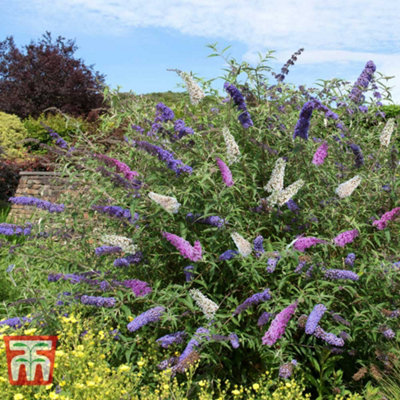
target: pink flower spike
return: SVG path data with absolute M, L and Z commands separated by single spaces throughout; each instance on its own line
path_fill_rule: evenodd
M 296 250 L 303 252 L 308 248 L 316 244 L 321 243 L 325 243 L 325 241 L 321 239 L 319 239 L 315 237 L 303 237 L 305 238 L 301 238 L 297 239 L 293 246 Z
M 275 317 L 270 326 L 268 330 L 265 334 L 262 339 L 262 344 L 270 346 L 274 345 L 278 339 L 282 337 L 285 332 L 285 329 L 287 325 L 295 311 L 297 307 L 297 301 L 284 309 Z
M 397 207 L 389 211 L 382 215 L 382 216 L 379 220 L 375 220 L 372 225 L 377 227 L 377 229 L 382 230 L 385 228 L 386 228 L 388 221 L 392 220 L 399 212 L 400 214 L 400 207 Z
M 139 173 L 135 171 L 130 170 L 130 168 L 124 163 L 116 159 L 100 154 L 96 154 L 94 155 L 100 159 L 104 160 L 105 163 L 109 165 L 114 165 L 116 168 L 117 172 L 122 173 L 123 173 L 124 177 L 129 180 L 132 180 L 134 176 L 139 176 Z
M 218 166 L 221 172 L 222 178 L 225 184 L 229 187 L 233 185 L 234 184 L 232 176 L 232 174 L 229 168 L 222 160 L 217 157 L 216 160 Z
M 324 142 L 316 151 L 313 157 L 312 163 L 318 166 L 323 164 L 326 157 L 327 157 L 328 153 L 328 146 L 327 142 Z
M 343 247 L 347 244 L 353 242 L 354 239 L 359 235 L 359 231 L 356 229 L 352 230 L 346 231 L 338 235 L 333 239 L 335 244 L 338 246 Z
M 196 241 L 192 247 L 189 242 L 182 238 L 174 234 L 167 232 L 163 232 L 162 234 L 171 244 L 177 248 L 182 256 L 189 259 L 194 262 L 202 259 L 202 250 L 200 242 Z

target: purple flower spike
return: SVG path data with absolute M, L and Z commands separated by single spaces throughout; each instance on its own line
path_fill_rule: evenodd
M 172 121 L 175 117 L 174 113 L 171 109 L 161 102 L 156 105 L 156 116 L 154 120 L 154 122 L 163 122 Z
M 333 239 L 335 244 L 338 246 L 343 247 L 347 244 L 353 242 L 355 238 L 359 235 L 359 231 L 356 229 L 352 230 L 346 231 L 340 234 Z
M 143 256 L 142 252 L 139 251 L 134 254 L 130 254 L 124 257 L 116 259 L 113 263 L 115 267 L 126 267 L 133 264 L 137 264 L 142 260 Z
M 280 259 L 280 258 L 279 254 L 277 257 L 268 258 L 267 262 L 267 266 L 266 271 L 269 273 L 273 273 L 275 271 L 277 264 Z
M 232 346 L 235 349 L 239 348 L 240 345 L 238 335 L 234 333 L 230 333 L 232 334 L 229 334 L 229 339 Z
M 51 203 L 48 201 L 43 200 L 33 197 L 29 197 L 21 196 L 19 197 L 11 197 L 10 196 L 9 201 L 14 204 L 25 205 L 35 206 L 38 208 L 49 211 L 51 213 L 55 212 L 60 213 L 58 212 L 63 212 L 65 208 L 64 204 L 55 204 Z
M 216 157 L 216 161 L 219 168 L 221 172 L 222 178 L 225 184 L 229 187 L 233 185 L 234 184 L 232 176 L 232 174 L 229 168 L 221 159 L 217 158 Z
M 193 222 L 205 224 L 221 228 L 225 225 L 226 221 L 218 216 L 209 216 L 204 218 L 203 219 L 201 214 L 197 214 L 189 213 L 186 216 L 186 220 Z
M 304 139 L 304 140 L 308 140 L 308 132 L 311 118 L 314 107 L 314 105 L 313 101 L 307 101 L 303 106 L 300 112 L 299 118 L 296 124 L 293 136 L 293 140 L 294 139 L 298 136 Z
M 296 250 L 303 252 L 308 248 L 317 244 L 321 243 L 325 243 L 325 241 L 321 239 L 319 239 L 315 237 L 303 237 L 305 238 L 301 238 L 297 239 L 293 246 Z
M 118 206 L 104 206 L 92 205 L 92 209 L 109 215 L 110 216 L 122 219 L 126 219 L 129 223 L 134 224 L 138 220 L 139 216 L 136 212 L 132 217 L 130 210 L 128 209 L 124 209 Z
M 0 326 L 5 325 L 6 325 L 13 328 L 20 328 L 24 323 L 28 323 L 32 321 L 32 319 L 31 318 L 23 317 L 22 318 L 18 317 L 14 317 L 12 318 L 0 321 Z
M 376 67 L 373 61 L 368 61 L 364 69 L 359 77 L 355 83 L 351 91 L 349 96 L 352 101 L 357 104 L 362 104 L 365 98 L 362 92 L 367 89 L 370 82 L 376 69 Z
M 257 324 L 257 326 L 261 327 L 262 326 L 266 324 L 268 322 L 272 315 L 271 314 L 267 312 L 263 312 L 259 318 Z
M 253 242 L 254 248 L 255 253 L 256 257 L 260 257 L 265 251 L 263 247 L 263 241 L 264 239 L 262 235 L 260 235 L 256 237 Z
M 156 340 L 160 345 L 160 346 L 164 348 L 168 348 L 171 344 L 175 343 L 179 344 L 183 342 L 183 339 L 188 335 L 183 331 L 179 331 L 177 332 L 172 334 L 168 334 Z
M 179 363 L 181 363 L 199 346 L 201 342 L 205 340 L 209 340 L 208 333 L 209 335 L 209 330 L 205 328 L 201 327 L 199 328 L 198 328 L 193 336 L 188 343 L 186 347 L 182 353 L 179 357 Z
M 344 346 L 344 341 L 343 339 L 338 337 L 332 333 L 325 332 L 320 326 L 317 326 L 314 332 L 314 336 L 323 340 L 329 344 L 333 346 L 342 347 Z
M 325 141 L 316 151 L 313 157 L 312 163 L 317 166 L 321 165 L 325 162 L 324 161 L 328 154 L 328 145 Z
M 25 227 L 13 224 L 5 223 L 0 223 L 0 234 L 7 235 L 5 236 L 10 236 L 15 235 L 20 236 L 21 234 L 25 236 L 29 236 L 31 232 L 32 226 L 32 224 L 28 223 L 25 226 Z
M 232 84 L 225 82 L 224 84 L 224 88 L 229 94 L 233 100 L 238 109 L 242 111 L 238 118 L 242 126 L 246 129 L 252 126 L 253 126 L 253 122 L 249 113 L 248 113 L 244 98 L 240 91 Z
M 346 279 L 350 280 L 357 281 L 359 280 L 359 276 L 357 274 L 352 271 L 336 269 L 328 269 L 330 270 L 326 270 L 324 274 L 326 278 L 333 279 L 333 280 L 342 279 Z
M 294 364 L 290 362 L 291 363 L 286 363 L 280 366 L 279 371 L 279 376 L 284 379 L 287 379 L 291 377 L 294 369 Z
M 381 218 L 379 220 L 375 220 L 372 225 L 377 227 L 377 229 L 382 230 L 386 228 L 388 222 L 392 220 L 399 212 L 400 214 L 400 207 L 396 207 L 390 211 L 383 214 Z
M 95 249 L 95 253 L 98 257 L 99 256 L 106 254 L 110 254 L 120 252 L 123 250 L 120 247 L 116 246 L 109 246 L 103 245 L 105 246 L 101 246 Z
M 324 314 L 327 309 L 323 304 L 317 304 L 312 311 L 309 316 L 306 323 L 305 332 L 310 335 L 313 334 L 320 320 Z
M 163 232 L 162 234 L 173 246 L 177 248 L 182 256 L 189 259 L 194 262 L 202 259 L 202 250 L 201 245 L 199 241 L 195 241 L 194 246 L 191 246 L 189 242 L 182 238 L 174 234 L 167 232 Z
M 81 298 L 81 303 L 87 305 L 92 305 L 98 307 L 108 307 L 106 308 L 114 307 L 116 303 L 116 299 L 113 297 L 100 297 L 83 295 Z
M 356 257 L 354 253 L 350 253 L 346 256 L 345 260 L 345 264 L 351 267 L 355 266 L 354 265 L 354 262 Z
M 362 153 L 361 148 L 357 145 L 353 143 L 349 145 L 355 157 L 355 166 L 356 168 L 360 168 L 364 163 L 364 157 Z
M 243 303 L 238 306 L 234 312 L 234 315 L 238 315 L 245 310 L 251 306 L 254 305 L 264 302 L 271 299 L 270 289 L 266 289 L 262 292 L 260 292 L 253 295 L 246 299 Z
M 191 265 L 190 265 L 184 268 L 185 280 L 187 282 L 188 282 L 192 281 L 194 277 L 193 270 L 194 272 L 194 267 Z
M 239 252 L 235 250 L 227 250 L 219 256 L 219 260 L 222 261 L 229 260 L 233 258 L 239 254 Z
M 270 326 L 268 330 L 265 334 L 262 339 L 262 344 L 270 346 L 274 345 L 278 339 L 282 337 L 285 332 L 286 327 L 297 307 L 297 301 L 284 309 L 275 317 Z
M 152 292 L 152 288 L 149 286 L 147 282 L 136 279 L 132 279 L 134 280 L 126 280 L 122 282 L 122 285 L 132 290 L 136 297 L 143 297 L 148 294 Z
M 152 322 L 156 322 L 159 321 L 162 315 L 165 311 L 165 307 L 159 306 L 148 310 L 138 316 L 127 325 L 127 329 L 131 332 L 134 332 L 144 326 Z

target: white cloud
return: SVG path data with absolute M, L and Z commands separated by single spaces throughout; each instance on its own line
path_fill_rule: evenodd
M 245 57 L 249 59 L 257 51 L 263 52 L 267 49 L 278 49 L 277 58 L 283 62 L 300 47 L 307 49 L 299 59 L 299 63 L 315 64 L 324 62 L 337 63 L 352 63 L 372 59 L 380 65 L 378 69 L 388 74 L 399 74 L 395 67 L 399 63 L 400 53 L 392 54 L 400 41 L 400 2 L 396 0 L 375 1 L 370 0 L 182 0 L 43 0 L 17 1 L 27 14 L 34 12 L 36 24 L 41 18 L 58 26 L 71 26 L 76 30 L 83 30 L 87 32 L 118 35 L 128 32 L 133 28 L 148 27 L 157 27 L 170 28 L 184 34 L 208 38 L 240 41 L 247 45 L 248 51 Z M 400 77 L 396 77 L 397 93 L 396 98 L 400 101 Z

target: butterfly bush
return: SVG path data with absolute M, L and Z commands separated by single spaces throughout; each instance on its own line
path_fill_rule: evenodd
M 222 178 L 227 187 L 233 186 L 234 182 L 233 181 L 232 174 L 229 168 L 222 160 L 217 157 L 216 160 L 218 166 L 220 170 Z
M 240 254 L 244 257 L 246 257 L 250 255 L 252 251 L 252 247 L 250 242 L 243 238 L 239 233 L 235 232 L 231 233 L 231 237 L 237 247 Z
M 35 206 L 36 207 L 50 212 L 51 213 L 58 213 L 62 212 L 66 209 L 65 208 L 64 204 L 55 204 L 48 201 L 43 200 L 33 197 L 22 196 L 18 197 L 10 197 L 9 200 L 11 203 L 21 205 Z
M 355 104 L 359 104 L 363 103 L 365 98 L 363 93 L 368 87 L 369 83 L 370 83 L 374 73 L 376 71 L 376 67 L 373 61 L 368 61 L 364 69 L 359 77 L 355 83 L 350 93 L 349 97 Z
M 243 127 L 243 128 L 247 129 L 254 125 L 250 115 L 248 111 L 247 112 L 247 107 L 243 96 L 234 84 L 229 84 L 229 82 L 224 82 L 224 89 L 226 90 L 233 100 L 239 111 L 243 111 L 238 116 L 239 121 Z
M 313 334 L 319 322 L 324 314 L 327 310 L 326 306 L 322 304 L 317 304 L 312 311 L 308 317 L 305 328 L 305 332 L 310 335 Z
M 108 307 L 106 308 L 114 307 L 116 304 L 116 299 L 113 297 L 100 297 L 84 295 L 81 298 L 82 305 L 83 304 L 88 305 L 92 305 L 98 307 Z
M 107 245 L 113 247 L 117 247 L 121 248 L 123 252 L 130 253 L 134 253 L 137 251 L 137 247 L 133 242 L 133 240 L 123 236 L 117 235 L 108 235 L 106 234 L 101 237 L 101 241 Z
M 182 238 L 174 234 L 167 232 L 163 232 L 162 234 L 164 238 L 166 238 L 173 246 L 177 248 L 182 256 L 191 260 L 192 261 L 198 261 L 202 259 L 202 250 L 201 245 L 199 241 L 195 241 L 193 247 L 189 242 Z
M 335 280 L 339 279 L 343 279 L 346 280 L 346 279 L 355 281 L 359 280 L 359 277 L 355 272 L 346 270 L 334 269 L 329 269 L 324 272 L 324 276 L 327 278 Z
M 126 164 L 114 158 L 112 158 L 102 154 L 94 154 L 94 156 L 101 160 L 102 160 L 108 165 L 115 166 L 117 172 L 122 173 L 126 179 L 130 180 L 134 179 L 134 177 L 139 175 L 137 171 L 132 171 Z
M 313 157 L 312 163 L 317 166 L 321 165 L 325 162 L 324 161 L 328 154 L 328 146 L 327 142 L 325 142 L 320 146 L 319 146 L 315 153 Z
M 188 73 L 175 69 L 177 73 L 184 81 L 189 94 L 191 104 L 195 105 L 199 104 L 201 100 L 205 97 L 205 95 L 203 91 L 190 75 Z
M 219 306 L 211 300 L 205 296 L 197 289 L 191 289 L 189 293 L 199 307 L 203 312 L 207 319 L 213 319 L 215 313 L 219 308 Z
M 400 207 L 397 207 L 389 211 L 382 215 L 383 216 L 379 219 L 374 221 L 373 224 L 377 229 L 382 230 L 386 228 L 389 221 L 393 220 L 400 212 Z
M 164 209 L 167 211 L 175 214 L 178 213 L 179 209 L 181 205 L 177 200 L 177 199 L 173 197 L 167 196 L 152 192 L 149 192 L 148 195 L 149 198 L 158 204 Z
M 232 165 L 234 163 L 238 162 L 238 161 L 240 157 L 240 150 L 237 143 L 236 142 L 234 137 L 226 126 L 225 125 L 222 129 L 222 133 L 225 141 L 226 147 L 226 156 L 228 163 L 228 165 Z
M 307 101 L 303 106 L 300 112 L 299 118 L 297 122 L 294 131 L 293 138 L 294 140 L 297 136 L 305 140 L 308 140 L 308 134 L 310 126 L 310 122 L 314 108 L 314 102 L 312 101 Z
M 238 306 L 234 312 L 234 315 L 239 315 L 239 314 L 253 305 L 256 305 L 262 302 L 264 302 L 271 299 L 270 289 L 266 289 L 262 292 L 260 292 L 253 295 L 248 298 L 242 303 Z
M 303 237 L 305 238 L 301 238 L 297 239 L 293 246 L 296 250 L 303 252 L 310 247 L 320 243 L 325 243 L 325 241 L 321 239 L 319 239 L 315 237 Z
M 208 225 L 214 226 L 220 228 L 224 227 L 226 221 L 218 216 L 211 216 L 203 218 L 201 214 L 197 214 L 189 213 L 186 215 L 186 219 L 191 222 L 195 222 Z
M 285 332 L 286 327 L 297 307 L 297 301 L 284 309 L 275 317 L 270 326 L 268 330 L 264 335 L 262 339 L 262 344 L 265 345 L 271 346 L 275 344 L 277 340 L 281 338 Z
M 156 322 L 160 320 L 161 316 L 165 313 L 165 308 L 161 306 L 157 306 L 157 307 L 152 308 L 144 312 L 132 320 L 127 326 L 128 331 L 133 332 L 134 332 L 146 325 L 152 322 Z
M 391 138 L 395 127 L 395 121 L 393 118 L 389 118 L 385 126 L 381 133 L 380 138 L 380 144 L 385 147 L 388 147 L 390 143 Z
M 357 175 L 356 176 L 338 186 L 335 192 L 341 199 L 344 198 L 349 197 L 353 192 L 359 185 L 361 182 L 361 177 Z
M 286 161 L 282 158 L 278 158 L 275 164 L 273 171 L 272 171 L 270 179 L 266 185 L 265 184 L 264 190 L 271 192 L 279 191 L 283 190 L 284 180 L 285 169 L 286 165 Z
M 346 231 L 338 235 L 333 239 L 335 244 L 338 246 L 343 247 L 348 243 L 352 243 L 357 236 L 359 236 L 359 231 L 356 229 L 352 230 Z

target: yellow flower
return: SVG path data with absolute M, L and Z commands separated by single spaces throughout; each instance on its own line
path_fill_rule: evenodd
M 14 400 L 23 400 L 24 396 L 22 394 L 18 393 L 14 395 Z
M 65 386 L 66 382 L 67 381 L 61 381 L 59 384 L 60 388 L 61 387 Z
M 145 364 L 145 362 L 141 360 L 142 361 L 138 361 L 137 364 L 140 368 L 141 367 Z
M 130 369 L 130 367 L 126 365 L 120 365 L 119 367 L 119 371 L 122 372 L 129 371 Z
M 254 385 L 252 386 L 255 391 L 257 391 L 260 387 L 258 383 L 254 383 L 256 384 L 252 384 Z
M 292 384 L 289 382 L 287 382 L 286 384 L 286 388 L 287 386 L 288 388 L 292 387 Z
M 35 328 L 30 328 L 32 329 L 28 329 L 24 330 L 24 334 L 27 335 L 32 335 L 38 330 Z
M 163 387 L 163 389 L 167 391 L 168 389 L 169 391 L 169 385 L 168 384 L 164 384 Z
M 95 364 L 93 362 L 89 361 L 88 364 L 89 367 L 92 368 L 93 368 Z
M 52 400 L 58 399 L 59 397 L 59 395 L 57 393 L 53 392 L 52 391 L 49 395 L 49 398 Z
M 198 385 L 199 383 L 199 386 L 204 387 L 205 386 L 205 382 L 206 381 L 203 380 L 199 381 Z
M 235 396 L 236 396 L 240 395 L 240 391 L 236 389 L 234 390 L 232 390 L 232 394 Z
M 95 382 L 93 381 L 86 381 L 86 385 L 89 387 L 91 387 L 95 386 Z
M 134 319 L 132 316 L 129 316 L 128 319 L 130 322 Z

